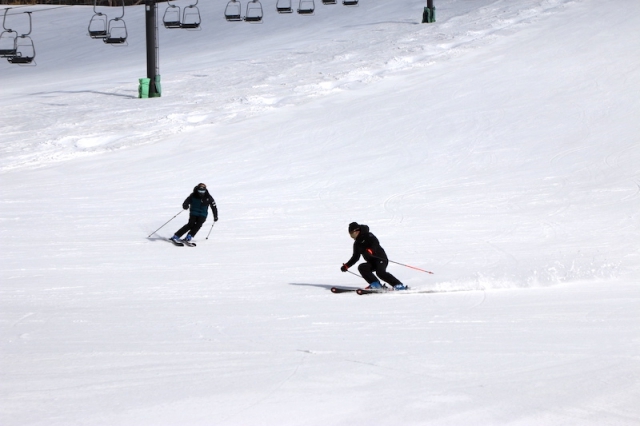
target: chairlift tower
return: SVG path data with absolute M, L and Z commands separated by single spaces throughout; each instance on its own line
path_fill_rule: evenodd
M 158 53 L 158 38 L 157 15 L 157 7 L 156 0 L 145 0 L 146 43 L 147 59 L 147 71 L 148 97 L 152 98 L 161 96 L 160 76 L 159 72 Z M 142 95 L 143 79 L 141 79 L 140 97 L 146 97 Z

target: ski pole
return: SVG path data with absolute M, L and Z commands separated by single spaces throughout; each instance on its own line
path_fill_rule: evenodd
M 390 260 L 388 260 L 389 262 L 403 266 L 416 270 L 430 274 L 434 274 L 433 272 L 429 271 L 413 266 L 397 262 Z
M 209 237 L 215 224 L 215 221 L 214 221 L 206 238 L 207 241 Z
M 148 236 L 149 239 L 150 237 L 161 229 L 171 221 L 177 217 L 177 216 L 185 210 L 180 210 L 179 212 L 166 222 L 159 228 Z
M 348 270 L 345 272 L 347 272 L 360 278 L 362 278 L 362 276 L 353 272 L 352 272 Z
M 433 272 L 429 271 L 413 266 L 401 263 L 387 259 L 386 259 L 388 262 L 396 264 L 407 267 L 413 269 L 430 274 L 434 274 Z M 382 258 L 377 256 L 374 256 L 370 250 L 369 254 L 373 257 L 379 259 L 384 260 L 386 260 Z

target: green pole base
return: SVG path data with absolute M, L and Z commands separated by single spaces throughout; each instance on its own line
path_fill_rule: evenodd
M 155 92 L 152 97 L 161 97 L 161 77 L 160 75 L 156 75 L 154 81 L 155 79 Z
M 433 8 L 425 7 L 423 12 L 423 16 L 422 23 L 435 23 L 436 21 L 436 9 L 434 6 Z
M 139 86 L 138 90 L 139 98 L 149 98 L 150 79 L 148 78 L 140 78 L 139 81 Z

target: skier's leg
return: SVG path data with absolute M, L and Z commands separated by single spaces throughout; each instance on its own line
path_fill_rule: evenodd
M 192 224 L 192 216 L 190 216 L 189 221 L 189 222 L 182 227 L 177 231 L 173 234 L 180 238 L 191 228 Z
M 193 223 L 190 219 L 191 226 L 189 234 L 193 237 L 194 237 L 201 228 L 204 223 L 206 219 L 206 217 L 198 216 L 194 216 L 193 219 Z
M 378 278 L 373 274 L 373 270 L 372 265 L 368 262 L 366 262 L 359 265 L 358 269 L 363 278 L 370 284 L 378 281 Z
M 402 283 L 398 279 L 388 272 L 387 273 L 386 269 L 388 265 L 388 260 L 377 260 L 375 264 L 375 272 L 378 277 L 383 281 L 393 286 Z

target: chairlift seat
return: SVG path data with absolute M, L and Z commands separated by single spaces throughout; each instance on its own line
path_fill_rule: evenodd
M 181 22 L 179 21 L 163 21 L 165 28 L 172 29 L 181 28 Z
M 14 56 L 7 58 L 10 63 L 15 64 L 21 65 L 22 64 L 30 64 L 34 61 L 34 56 L 20 56 L 16 55 L 18 56 Z
M 335 0 L 322 0 L 322 3 L 325 5 L 331 5 L 336 4 L 337 1 Z
M 293 11 L 292 4 L 292 0 L 278 0 L 276 5 L 276 9 L 278 13 L 292 13 Z
M 0 57 L 11 57 L 16 55 L 16 49 L 0 49 Z
M 200 26 L 200 22 L 195 22 L 191 23 L 184 23 L 180 25 L 180 28 L 187 29 L 198 29 Z
M 107 37 L 108 35 L 106 30 L 99 30 L 95 31 L 89 31 L 89 34 L 91 38 L 98 39 Z
M 0 57 L 4 57 L 15 56 L 17 50 L 16 46 L 17 34 L 15 31 L 5 31 L 0 34 Z M 14 36 L 6 36 L 5 33 L 14 34 Z
M 103 39 L 104 43 L 109 44 L 124 44 L 126 41 L 126 37 L 112 37 L 110 36 Z
M 358 5 L 358 1 L 360 0 L 343 0 L 343 5 L 348 6 L 354 6 Z

